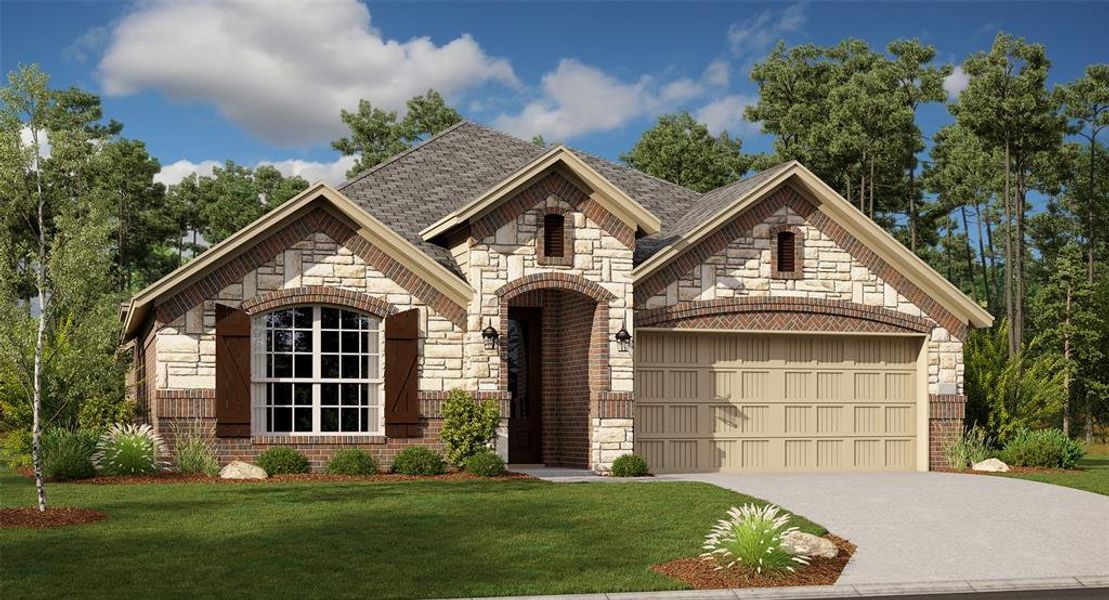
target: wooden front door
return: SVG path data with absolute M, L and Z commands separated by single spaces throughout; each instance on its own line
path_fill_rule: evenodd
M 507 335 L 507 355 L 509 386 L 511 397 L 509 425 L 509 462 L 519 464 L 542 463 L 541 388 L 541 337 L 542 331 L 539 308 L 510 308 Z

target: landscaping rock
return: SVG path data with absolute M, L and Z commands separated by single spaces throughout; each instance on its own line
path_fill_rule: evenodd
M 972 465 L 972 470 L 986 472 L 1009 472 L 1010 470 L 1009 466 L 1000 460 L 995 458 L 990 458 Z
M 220 477 L 226 479 L 266 479 L 268 476 L 265 470 L 258 466 L 248 463 L 240 461 L 232 461 L 220 470 Z
M 833 542 L 828 539 L 799 531 L 793 531 L 782 537 L 782 546 L 790 550 L 795 554 L 801 554 L 814 557 L 833 558 L 837 556 L 839 552 L 838 547 Z

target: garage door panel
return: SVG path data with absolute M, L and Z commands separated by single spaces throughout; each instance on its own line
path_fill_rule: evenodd
M 643 332 L 637 345 L 636 448 L 655 472 L 728 471 L 913 470 L 917 451 L 917 356 L 920 338 L 882 338 L 847 336 L 783 336 L 673 332 Z

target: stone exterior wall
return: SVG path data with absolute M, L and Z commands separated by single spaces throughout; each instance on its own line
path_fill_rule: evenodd
M 786 187 L 750 211 L 748 215 L 739 217 L 731 230 L 735 235 L 713 241 L 712 236 L 703 243 L 718 246 L 699 262 L 687 259 L 682 270 L 661 273 L 637 289 L 638 309 L 648 311 L 683 305 L 706 305 L 732 298 L 800 299 L 855 304 L 900 313 L 931 325 L 926 339 L 928 395 L 931 405 L 943 398 L 944 408 L 930 407 L 930 453 L 932 466 L 942 466 L 941 449 L 944 437 L 959 429 L 962 422 L 961 403 L 955 418 L 952 403 L 962 402 L 964 369 L 961 338 L 966 329 L 898 274 L 892 281 L 882 276 L 874 266 L 880 264 L 887 274 L 890 268 L 796 192 Z M 775 269 L 776 232 L 784 229 L 796 233 L 797 261 L 801 268 L 800 275 L 779 276 Z M 712 318 L 706 316 L 700 322 L 711 327 Z M 858 255 L 866 253 L 867 265 Z

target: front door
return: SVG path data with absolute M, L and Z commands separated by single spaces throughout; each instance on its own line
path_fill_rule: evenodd
M 541 325 L 539 308 L 510 308 L 507 335 L 507 354 L 509 385 L 511 396 L 509 426 L 509 462 L 519 464 L 542 463 L 541 393 Z

